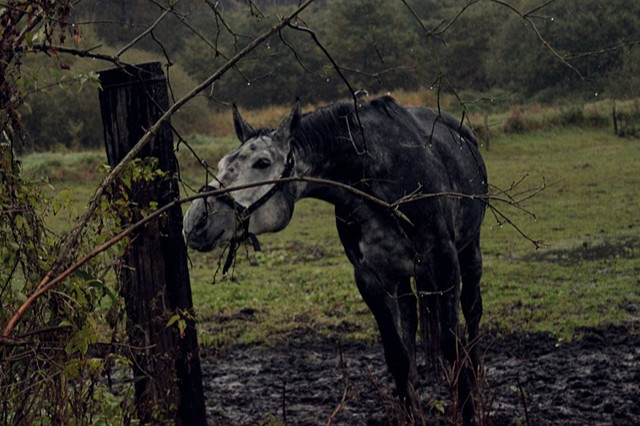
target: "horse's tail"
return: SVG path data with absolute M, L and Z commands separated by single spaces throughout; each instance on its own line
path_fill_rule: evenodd
M 419 324 L 420 336 L 424 351 L 425 357 L 435 366 L 441 351 L 441 299 L 436 293 L 435 289 L 425 288 L 417 288 L 418 294 Z

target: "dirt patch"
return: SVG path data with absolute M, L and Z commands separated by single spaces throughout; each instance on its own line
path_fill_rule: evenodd
M 579 246 L 566 249 L 559 249 L 541 250 L 525 257 L 525 260 L 551 262 L 566 265 L 573 265 L 580 261 L 592 261 L 606 259 L 622 258 L 631 259 L 640 257 L 640 237 L 636 236 L 628 236 L 626 237 L 610 238 L 599 241 L 584 241 Z
M 333 425 L 387 425 L 384 400 L 392 393 L 392 382 L 385 365 L 380 344 L 351 343 L 340 346 L 335 342 L 315 342 L 271 349 L 235 348 L 214 356 L 203 354 L 203 367 L 209 419 L 214 424 L 252 425 L 261 424 L 314 425 L 325 424 L 340 404 L 347 389 L 344 408 L 333 417 Z M 548 334 L 509 335 L 497 338 L 486 337 L 483 343 L 487 379 L 495 396 L 491 409 L 491 418 L 493 426 L 527 424 L 519 386 L 524 391 L 531 425 L 640 425 L 640 336 L 620 327 L 605 328 L 581 330 L 582 338 L 570 343 L 558 341 Z M 429 384 L 421 389 L 424 407 L 431 401 L 446 401 L 447 392 L 444 386 Z M 427 366 L 420 365 L 421 377 L 427 377 Z

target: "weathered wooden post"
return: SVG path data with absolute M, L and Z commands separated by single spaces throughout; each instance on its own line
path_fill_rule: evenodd
M 177 207 L 135 234 L 125 254 L 119 275 L 127 313 L 127 330 L 131 346 L 142 350 L 134 351 L 133 367 L 135 378 L 135 394 L 137 415 L 143 424 L 170 422 L 185 426 L 206 426 L 206 417 L 200 363 L 193 312 L 185 243 L 182 236 L 182 211 Z M 112 167 L 118 163 L 168 107 L 167 83 L 159 62 L 100 71 L 100 101 L 106 148 L 109 162 Z M 122 218 L 123 226 L 139 219 L 141 211 L 154 202 L 160 207 L 179 197 L 177 174 L 177 161 L 174 154 L 172 132 L 169 125 L 163 125 L 138 157 L 156 159 L 158 167 L 165 175 L 126 189 L 131 206 L 130 217 Z M 167 327 L 168 321 L 177 314 L 181 314 L 181 324 L 188 325 L 182 334 L 178 332 L 178 326 Z
M 486 150 L 489 151 L 490 150 L 491 136 L 490 130 L 489 123 L 488 113 L 485 112 L 484 117 L 485 138 L 485 142 Z

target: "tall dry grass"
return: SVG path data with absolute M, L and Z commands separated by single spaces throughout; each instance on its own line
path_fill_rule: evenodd
M 491 105 L 484 109 L 475 105 L 471 108 L 467 105 L 462 105 L 457 97 L 450 94 L 438 94 L 437 90 L 426 89 L 418 91 L 396 91 L 370 94 L 362 99 L 368 100 L 385 95 L 392 95 L 401 105 L 414 106 L 424 106 L 441 109 L 461 117 L 464 109 L 466 122 L 484 138 L 488 131 L 491 136 L 502 134 L 515 134 L 543 130 L 576 127 L 587 129 L 613 128 L 613 109 L 614 103 L 619 119 L 618 125 L 622 127 L 620 132 L 627 136 L 640 135 L 640 99 L 617 101 L 605 99 L 594 102 L 563 105 L 544 105 L 540 103 L 505 105 L 501 108 Z M 242 115 L 255 127 L 275 127 L 290 111 L 291 105 L 279 105 L 258 109 L 241 111 Z M 229 136 L 235 134 L 230 108 L 217 110 L 211 113 L 207 134 L 214 136 Z M 311 111 L 323 105 L 321 104 L 304 104 L 303 111 Z M 349 103 L 349 98 L 340 100 Z
M 293 99 L 291 105 L 273 105 L 258 109 L 246 110 L 240 110 L 241 114 L 250 124 L 256 128 L 269 127 L 275 127 L 290 113 L 293 103 Z M 400 104 L 410 106 L 418 106 L 422 105 L 432 107 L 437 107 L 438 103 L 438 95 L 436 90 L 409 91 L 401 90 L 390 92 L 386 92 L 372 93 L 362 98 L 364 100 L 370 100 L 381 96 L 390 95 L 394 97 Z M 234 130 L 232 118 L 231 107 L 216 109 L 210 113 L 209 126 L 207 130 L 207 134 L 217 137 L 229 136 L 234 134 Z M 455 97 L 448 95 L 442 95 L 440 98 L 440 106 L 445 110 L 450 108 L 455 103 Z M 324 105 L 320 103 L 304 103 L 304 99 L 302 99 L 303 104 L 302 107 L 303 112 L 312 111 Z M 339 102 L 352 102 L 350 98 L 339 99 Z

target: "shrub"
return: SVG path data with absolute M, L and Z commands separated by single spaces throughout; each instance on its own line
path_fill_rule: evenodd
M 524 120 L 522 116 L 523 111 L 522 111 L 521 107 L 515 107 L 510 109 L 508 117 L 504 125 L 503 130 L 506 133 L 522 133 L 525 129 L 525 125 Z

